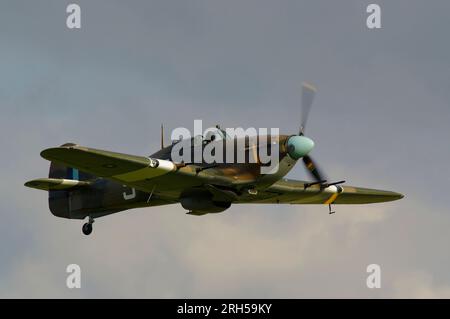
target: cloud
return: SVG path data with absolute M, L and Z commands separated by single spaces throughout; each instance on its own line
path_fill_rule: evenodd
M 365 297 L 448 297 L 450 255 L 446 253 L 450 223 L 445 183 L 450 177 L 446 168 L 450 154 L 445 138 L 449 135 L 448 45 L 446 41 L 448 2 L 426 5 L 418 1 L 380 2 L 383 12 L 383 29 L 372 33 L 364 28 L 364 2 L 281 2 L 255 1 L 175 3 L 138 1 L 125 5 L 120 2 L 80 1 L 83 17 L 82 32 L 72 33 L 64 28 L 65 4 L 50 1 L 36 6 L 19 1 L 0 11 L 0 33 L 7 44 L 1 59 L 0 96 L 0 130 L 2 183 L 0 187 L 0 261 L 0 297 L 164 297 Z M 279 127 L 284 134 L 298 130 L 299 84 L 304 80 L 312 81 L 320 88 L 308 125 L 308 134 L 316 143 L 313 156 L 332 180 L 346 179 L 349 184 L 398 190 L 407 196 L 400 201 L 377 205 L 336 207 L 337 213 L 329 217 L 326 206 L 235 205 L 225 213 L 197 218 L 185 215 L 179 205 L 131 211 L 97 219 L 92 237 L 81 236 L 81 222 L 59 219 L 49 214 L 45 193 L 22 187 L 26 180 L 47 175 L 48 163 L 38 156 L 41 149 L 71 141 L 89 146 L 146 156 L 159 146 L 159 123 L 164 122 L 168 130 L 178 126 L 192 127 L 194 119 L 203 118 L 205 125 Z M 82 269 L 82 290 L 67 290 L 65 268 L 70 263 L 78 263 Z M 366 288 L 366 265 L 377 262 L 382 268 L 382 288 L 373 290 Z M 288 176 L 299 180 L 306 177 L 300 164 Z
M 403 275 L 400 275 L 394 284 L 395 296 L 399 298 L 422 298 L 436 299 L 443 298 L 447 299 L 450 298 L 450 285 L 436 283 L 431 274 L 424 272 L 416 271 L 418 272 L 409 272 Z
M 96 287 L 102 287 L 99 296 L 114 297 L 126 296 L 143 297 L 178 297 L 283 296 L 286 288 L 291 289 L 293 294 L 298 294 L 295 282 L 305 280 L 314 265 L 326 263 L 341 253 L 343 247 L 349 247 L 361 231 L 370 224 L 382 221 L 369 215 L 375 212 L 367 212 L 356 221 L 345 213 L 340 220 L 333 222 L 324 210 L 321 217 L 316 212 L 302 213 L 299 207 L 294 213 L 283 206 L 278 212 L 288 215 L 282 226 L 274 223 L 274 218 L 265 213 L 259 217 L 261 210 L 258 206 L 250 206 L 243 215 L 238 206 L 226 214 L 197 218 L 185 215 L 180 210 L 175 214 L 171 208 L 165 208 L 158 212 L 144 210 L 128 215 L 124 214 L 97 221 L 93 238 L 83 238 L 76 225 L 58 222 L 57 228 L 52 229 L 52 235 L 41 239 L 39 251 L 45 248 L 45 255 L 23 254 L 17 257 L 15 266 L 7 281 L 12 288 L 5 296 L 44 296 L 63 297 L 96 294 Z M 72 294 L 65 286 L 65 265 L 75 262 L 81 266 L 85 285 L 80 292 Z M 255 284 L 261 286 L 262 290 L 255 290 Z M 284 286 L 278 287 L 280 279 Z M 331 222 L 324 224 L 324 218 Z M 68 226 L 72 231 L 64 231 Z M 328 253 L 322 251 L 326 246 Z M 134 236 L 128 236 L 131 230 Z

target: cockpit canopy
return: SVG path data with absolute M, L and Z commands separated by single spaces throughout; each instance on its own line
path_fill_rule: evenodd
M 193 146 L 197 146 L 207 144 L 213 141 L 224 140 L 230 140 L 231 138 L 226 132 L 225 130 L 221 129 L 219 125 L 216 125 L 216 127 L 212 128 L 206 130 L 205 135 L 205 136 L 201 135 L 197 135 L 191 138 L 191 141 Z M 180 139 L 172 141 L 172 145 L 180 142 L 181 140 Z

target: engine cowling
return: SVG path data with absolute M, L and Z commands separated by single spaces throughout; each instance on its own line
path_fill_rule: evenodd
M 213 195 L 209 192 L 205 190 L 190 190 L 183 193 L 180 197 L 180 202 L 183 208 L 187 210 L 193 214 L 197 214 L 218 213 L 223 212 L 231 206 L 231 202 L 223 201 L 218 201 L 213 199 Z

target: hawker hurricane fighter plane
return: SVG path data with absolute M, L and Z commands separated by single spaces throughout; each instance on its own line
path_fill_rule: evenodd
M 50 212 L 55 216 L 72 219 L 89 219 L 82 227 L 83 234 L 90 235 L 95 218 L 130 209 L 179 203 L 189 214 L 198 216 L 213 213 L 223 212 L 233 204 L 326 204 L 332 214 L 331 204 L 361 204 L 385 202 L 400 199 L 404 195 L 394 192 L 343 185 L 345 181 L 330 182 L 325 178 L 309 155 L 314 146 L 314 142 L 304 135 L 305 125 L 315 92 L 315 88 L 308 84 L 302 84 L 302 113 L 300 131 L 295 135 L 279 135 L 264 139 L 258 136 L 255 144 L 251 144 L 249 138 L 240 139 L 244 146 L 245 159 L 260 148 L 277 149 L 278 162 L 276 173 L 264 174 L 262 169 L 265 164 L 260 161 L 237 163 L 178 162 L 173 159 L 173 148 L 184 141 L 177 141 L 168 146 L 164 147 L 161 136 L 161 149 L 150 156 L 137 156 L 90 148 L 71 143 L 42 151 L 41 156 L 50 161 L 49 177 L 28 181 L 25 185 L 32 188 L 48 191 Z M 217 127 L 217 132 L 207 137 L 201 137 L 201 143 L 194 143 L 191 148 L 192 153 L 203 149 L 212 143 L 236 143 L 239 138 L 229 140 L 224 131 Z M 289 180 L 284 177 L 292 168 L 300 159 L 312 177 L 312 181 Z

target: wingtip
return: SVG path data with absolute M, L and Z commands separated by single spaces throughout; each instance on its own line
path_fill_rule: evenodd
M 397 199 L 402 199 L 406 196 L 405 195 L 400 193 L 396 193 L 398 197 Z
M 70 149 L 76 147 L 80 146 L 79 145 L 74 143 L 65 143 L 58 147 L 47 148 L 40 152 L 40 156 L 45 159 L 50 161 L 52 160 L 51 155 L 51 153 L 53 153 L 56 151 L 63 149 Z
M 59 149 L 58 147 L 53 147 L 55 148 L 50 148 L 44 149 L 44 150 L 40 152 L 40 156 L 45 159 L 48 160 L 52 160 L 49 158 L 49 154 L 53 151 Z
M 38 189 L 44 190 L 38 186 L 42 185 L 41 184 L 41 179 L 33 179 L 35 180 L 30 180 L 24 183 L 24 186 L 29 188 Z
M 403 194 L 396 192 L 388 192 L 387 197 L 388 195 L 389 201 L 394 201 L 399 200 L 405 197 L 404 194 Z
M 302 87 L 303 87 L 310 90 L 314 92 L 317 92 L 317 88 L 315 86 L 308 82 L 302 82 Z

